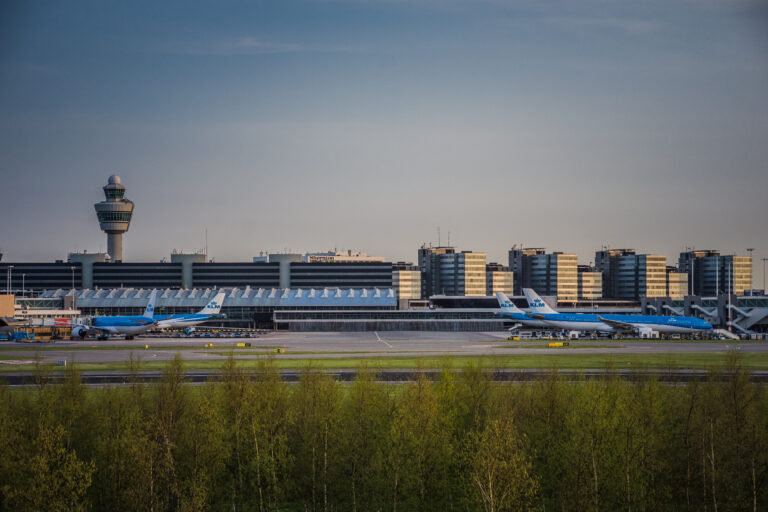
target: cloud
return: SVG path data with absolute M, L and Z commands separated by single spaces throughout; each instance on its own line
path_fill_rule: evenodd
M 300 43 L 266 40 L 250 36 L 245 36 L 237 38 L 224 39 L 208 43 L 173 44 L 165 49 L 170 52 L 190 55 L 213 56 L 242 55 L 255 55 L 301 53 L 354 53 L 364 51 L 361 47 L 338 45 L 331 45 L 315 43 Z
M 588 28 L 601 29 L 624 33 L 630 35 L 643 35 L 656 32 L 661 29 L 662 25 L 658 22 L 647 20 L 627 18 L 595 17 L 551 17 L 549 18 L 544 18 L 543 21 L 554 24 L 579 28 Z

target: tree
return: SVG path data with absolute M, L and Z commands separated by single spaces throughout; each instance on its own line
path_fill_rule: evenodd
M 227 450 L 225 459 L 226 475 L 222 484 L 227 500 L 233 509 L 238 510 L 242 508 L 246 499 L 247 467 L 249 458 L 247 442 L 248 435 L 245 422 L 247 408 L 252 394 L 248 374 L 238 366 L 233 354 L 230 353 L 223 367 L 221 377 L 222 382 L 217 388 L 220 395 L 219 399 L 226 431 L 228 435 L 226 439 Z
M 147 422 L 142 410 L 142 403 L 135 398 L 131 389 L 108 388 L 103 390 L 93 390 L 92 408 L 97 412 L 90 414 L 94 419 L 89 432 L 94 444 L 94 460 L 98 469 L 94 475 L 93 488 L 90 494 L 95 509 L 106 510 L 148 510 L 152 504 L 151 498 L 152 458 L 158 450 L 150 436 Z
M 479 503 L 486 512 L 519 511 L 533 509 L 539 487 L 537 479 L 532 475 L 532 465 L 525 452 L 522 440 L 510 417 L 490 420 L 483 431 L 475 436 L 476 453 L 473 459 L 471 478 L 475 488 Z
M 287 386 L 282 383 L 280 375 L 271 361 L 261 361 L 254 381 L 251 385 L 250 404 L 246 412 L 251 454 L 248 467 L 248 479 L 255 488 L 253 503 L 258 505 L 258 510 L 278 510 L 284 497 L 285 485 L 288 468 L 292 460 L 289 447 L 288 436 L 296 414 L 290 407 L 290 398 Z
M 95 467 L 93 463 L 80 460 L 75 451 L 67 448 L 65 442 L 65 432 L 63 426 L 40 424 L 32 443 L 25 443 L 17 453 L 11 468 L 13 485 L 3 485 L 4 504 L 11 510 L 22 511 L 36 511 L 43 510 L 54 511 L 75 510 L 84 509 L 83 499 L 90 484 Z
M 348 484 L 342 492 L 348 492 L 351 509 L 355 512 L 360 504 L 364 504 L 367 509 L 376 509 L 384 506 L 382 489 L 385 481 L 384 464 L 385 442 L 389 424 L 389 413 L 391 402 L 387 387 L 374 382 L 375 373 L 363 367 L 358 369 L 358 373 L 343 403 L 341 414 L 341 430 L 344 434 L 341 440 L 341 451 L 344 482 Z
M 151 477 L 150 482 L 150 496 L 153 510 L 178 509 L 182 491 L 177 469 L 177 447 L 180 425 L 184 423 L 188 405 L 183 360 L 178 352 L 173 360 L 164 368 L 162 377 L 156 387 L 152 402 L 153 407 L 149 417 L 149 427 L 152 440 L 149 446 L 155 448 L 150 454 Z
M 612 377 L 607 379 L 589 381 L 578 388 L 574 395 L 574 402 L 568 418 L 568 435 L 570 436 L 564 463 L 567 470 L 565 479 L 569 482 L 567 493 L 563 501 L 569 507 L 576 510 L 591 508 L 596 511 L 622 506 L 622 501 L 616 498 L 622 495 L 623 483 L 621 465 L 617 456 L 619 452 L 615 432 L 618 425 L 618 416 L 616 412 L 616 400 L 621 388 L 616 378 Z
M 452 447 L 450 433 L 440 421 L 438 415 L 438 397 L 431 383 L 422 373 L 414 381 L 409 383 L 403 390 L 391 422 L 387 450 L 393 509 L 400 504 L 410 509 L 427 510 L 438 510 L 444 508 L 447 496 L 444 484 L 447 480 L 447 470 L 450 466 Z
M 295 460 L 293 480 L 298 489 L 299 498 L 305 509 L 327 511 L 329 506 L 329 474 L 333 469 L 328 466 L 334 462 L 330 454 L 334 447 L 341 397 L 340 385 L 331 377 L 309 367 L 303 370 L 298 386 L 293 396 L 292 405 L 295 412 L 296 421 L 293 425 L 293 443 Z

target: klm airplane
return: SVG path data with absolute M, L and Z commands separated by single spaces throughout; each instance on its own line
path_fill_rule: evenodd
M 712 325 L 699 318 L 679 316 L 595 314 L 579 313 L 559 313 L 546 304 L 533 289 L 524 288 L 523 291 L 529 304 L 531 312 L 527 316 L 541 321 L 555 328 L 567 330 L 582 331 L 593 331 L 609 334 L 620 334 L 637 332 L 641 333 L 653 331 L 665 334 L 686 334 L 712 331 Z
M 499 303 L 500 312 L 495 315 L 512 320 L 520 324 L 509 330 L 513 330 L 521 326 L 548 329 L 552 329 L 552 327 L 541 320 L 531 318 L 528 314 L 516 307 L 512 301 L 502 292 L 497 292 L 496 297 Z
M 90 324 L 75 325 L 72 329 L 71 336 L 83 339 L 88 335 L 96 335 L 101 339 L 106 339 L 111 335 L 125 335 L 125 339 L 133 339 L 135 335 L 143 333 L 155 326 L 157 322 L 153 318 L 157 290 L 153 290 L 150 295 L 148 303 L 143 316 L 97 316 L 89 318 Z
M 160 316 L 153 317 L 157 322 L 157 327 L 161 329 L 174 328 L 186 328 L 191 327 L 212 319 L 223 317 L 219 314 L 226 294 L 224 291 L 216 295 L 206 306 L 197 313 Z

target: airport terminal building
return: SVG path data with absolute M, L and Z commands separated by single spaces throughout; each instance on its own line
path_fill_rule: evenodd
M 67 259 L 50 263 L 0 262 L 0 271 L 6 274 L 6 294 L 15 294 L 30 313 L 36 304 L 46 304 L 49 311 L 79 310 L 86 315 L 142 314 L 151 288 L 161 290 L 157 306 L 157 314 L 193 313 L 201 309 L 218 290 L 227 292 L 219 324 L 239 327 L 302 330 L 462 330 L 490 331 L 506 329 L 510 323 L 497 316 L 498 305 L 492 294 L 502 290 L 523 308 L 527 307 L 520 288 L 533 288 L 561 312 L 604 313 L 612 312 L 699 316 L 722 328 L 727 325 L 744 334 L 768 331 L 768 297 L 746 297 L 752 276 L 751 256 L 722 255 L 714 250 L 681 252 L 678 267 L 667 266 L 665 255 L 638 254 L 632 249 L 607 249 L 595 252 L 595 266 L 578 266 L 578 255 L 535 248 L 514 247 L 509 252 L 509 267 L 487 262 L 485 252 L 461 251 L 452 246 L 424 244 L 418 249 L 418 264 L 387 262 L 384 258 L 351 251 L 261 254 L 250 261 L 216 262 L 204 253 L 174 253 L 156 262 L 123 262 L 122 237 L 128 231 L 135 205 L 125 197 L 126 188 L 118 176 L 110 176 L 103 189 L 105 199 L 94 205 L 100 228 L 107 234 L 108 253 L 71 253 Z

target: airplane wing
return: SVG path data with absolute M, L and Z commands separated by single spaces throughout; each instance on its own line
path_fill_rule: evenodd
M 101 333 L 114 334 L 117 332 L 114 328 L 110 327 L 87 326 L 86 326 L 88 330 L 89 333 L 93 334 L 94 331 Z
M 612 327 L 618 331 L 632 331 L 638 328 L 634 324 L 613 320 L 607 319 L 599 315 L 598 314 L 598 319 L 604 323 Z
M 130 320 L 135 323 L 141 325 L 152 325 L 157 324 L 157 322 L 150 318 L 146 318 L 132 317 Z
M 198 325 L 190 328 L 197 330 L 208 330 L 231 331 L 254 331 L 259 329 L 242 328 L 234 327 L 224 327 L 208 326 Z

